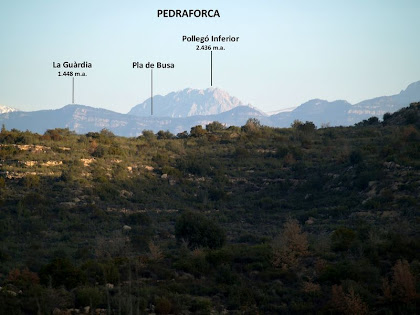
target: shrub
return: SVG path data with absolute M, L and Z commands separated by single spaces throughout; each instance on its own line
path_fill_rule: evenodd
M 207 131 L 204 129 L 203 129 L 201 125 L 197 125 L 197 126 L 191 128 L 190 135 L 192 137 L 200 137 L 204 136 Z
M 392 117 L 392 114 L 388 112 L 383 115 L 383 120 L 384 122 L 388 120 Z
M 360 151 L 352 151 L 349 156 L 349 160 L 352 165 L 355 165 L 359 163 L 363 160 L 363 157 Z
M 89 306 L 94 309 L 98 306 L 104 305 L 105 303 L 105 295 L 103 291 L 98 288 L 94 287 L 81 287 L 76 290 L 76 305 L 80 307 Z
M 175 227 L 175 234 L 178 241 L 186 240 L 190 248 L 204 247 L 215 248 L 219 248 L 223 246 L 226 238 L 224 230 L 215 222 L 198 213 L 189 212 L 185 212 L 177 219 Z
M 156 301 L 155 310 L 157 314 L 168 314 L 170 313 L 172 309 L 172 305 L 171 301 L 164 297 L 160 297 L 156 299 Z
M 28 267 L 23 269 L 24 270 L 20 270 L 16 268 L 10 271 L 7 277 L 7 282 L 12 284 L 16 286 L 21 289 L 27 289 L 39 283 L 39 278 L 37 274 L 33 272 L 29 271 Z
M 179 139 L 184 139 L 188 138 L 188 132 L 186 131 L 184 131 L 179 133 L 175 136 Z
M 142 135 L 148 142 L 152 141 L 156 139 L 156 135 L 154 134 L 152 130 L 144 130 L 142 131 Z
M 172 132 L 167 131 L 160 130 L 157 134 L 157 138 L 160 139 L 172 139 L 176 137 L 171 133 Z
M 221 131 L 225 129 L 225 126 L 221 123 L 217 121 L 215 121 L 206 125 L 206 130 L 209 132 L 216 132 Z
M 92 156 L 100 158 L 105 156 L 106 152 L 106 148 L 104 146 L 100 145 L 98 145 L 92 154 Z
M 313 133 L 316 129 L 316 127 L 314 123 L 309 121 L 304 122 L 306 123 L 302 123 L 298 125 L 297 124 L 297 129 L 302 132 L 306 134 L 308 134 Z
M 384 279 L 382 288 L 384 293 L 385 297 L 390 300 L 394 300 L 405 303 L 409 303 L 415 300 L 417 296 L 416 289 L 415 279 L 413 275 L 410 270 L 410 266 L 406 260 L 398 260 L 393 268 L 392 282 L 389 285 L 388 279 Z
M 50 285 L 50 284 L 54 287 L 59 287 L 63 285 L 68 289 L 73 289 L 79 284 L 83 282 L 83 277 L 79 269 L 73 266 L 73 264 L 67 259 L 58 258 L 53 260 L 52 262 L 44 266 L 40 271 L 40 275 L 41 283 L 45 285 Z
M 282 233 L 273 240 L 272 249 L 273 247 L 273 265 L 276 267 L 281 267 L 287 269 L 295 266 L 299 262 L 300 258 L 308 254 L 308 242 L 306 234 L 301 232 L 301 228 L 297 220 L 289 219 L 284 225 Z
M 363 301 L 358 294 L 357 295 L 351 287 L 348 293 L 345 293 L 342 286 L 333 285 L 332 290 L 330 303 L 333 309 L 343 314 L 350 314 L 348 315 L 358 314 L 359 315 L 368 314 L 368 307 Z
M 356 233 L 352 230 L 347 228 L 341 227 L 340 228 L 334 231 L 331 237 L 331 245 L 333 250 L 338 251 L 345 251 L 349 249 L 352 245 L 355 240 L 356 236 Z
M 261 127 L 261 124 L 259 120 L 255 118 L 249 118 L 245 124 L 242 128 L 243 131 L 248 132 L 254 132 L 258 131 Z
M 129 215 L 127 220 L 128 224 L 135 225 L 139 225 L 150 226 L 152 221 L 149 215 L 145 213 L 137 212 L 139 213 L 134 213 Z
M 40 180 L 39 176 L 35 175 L 28 174 L 30 175 L 26 175 L 23 180 L 24 186 L 27 188 L 33 188 L 39 186 Z

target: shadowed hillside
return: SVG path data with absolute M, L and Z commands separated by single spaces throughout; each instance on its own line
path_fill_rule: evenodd
M 129 138 L 118 137 L 106 129 L 77 134 L 67 129 L 51 129 L 41 134 L 3 128 L 0 133 L 0 314 L 57 314 L 62 311 L 75 313 L 87 307 L 99 314 L 134 314 L 286 313 L 365 314 L 371 313 L 414 314 L 419 300 L 419 253 L 420 117 L 420 104 L 414 103 L 393 114 L 385 114 L 382 122 L 373 116 L 351 127 L 318 128 L 310 121 L 295 121 L 290 129 L 266 127 L 257 119 L 250 119 L 240 127 L 227 127 L 217 122 L 194 126 L 188 132 L 144 131 L 142 136 Z

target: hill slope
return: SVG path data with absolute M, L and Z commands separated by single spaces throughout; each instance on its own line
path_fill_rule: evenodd
M 210 314 L 214 313 L 311 314 L 316 308 L 327 314 L 378 314 L 394 309 L 396 314 L 414 314 L 419 300 L 415 281 L 420 275 L 419 192 L 420 182 L 420 104 L 413 104 L 387 117 L 383 123 L 373 119 L 352 127 L 316 128 L 265 128 L 255 124 L 249 128 L 216 128 L 180 138 L 150 133 L 138 138 L 122 138 L 105 131 L 78 135 L 62 129 L 50 131 L 44 135 L 2 129 L 0 135 L 0 314 L 62 314 L 87 313 L 82 308 L 91 304 L 97 314 L 129 314 L 135 308 L 139 314 Z M 95 112 L 91 108 L 65 107 L 70 114 L 83 116 L 83 110 Z M 235 118 L 250 111 L 247 107 L 237 107 L 230 112 Z M 322 106 L 315 102 L 306 106 Z

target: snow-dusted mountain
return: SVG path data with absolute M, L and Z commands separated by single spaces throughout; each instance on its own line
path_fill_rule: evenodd
M 292 107 L 290 107 L 277 110 L 266 112 L 265 113 L 269 116 L 275 115 L 280 113 L 289 112 L 290 112 L 296 109 L 298 107 L 296 106 Z
M 0 106 L 0 114 L 12 112 L 18 111 L 18 110 L 13 108 L 1 105 Z
M 165 96 L 157 95 L 153 97 L 153 115 L 156 117 L 166 117 L 177 118 L 201 115 L 216 115 L 230 110 L 238 106 L 244 105 L 240 100 L 235 97 L 230 96 L 227 92 L 217 88 L 209 88 L 205 90 L 191 89 L 185 89 L 177 92 L 173 92 L 166 95 Z M 151 114 L 151 99 L 149 98 L 142 103 L 135 106 L 130 110 L 128 114 L 143 117 L 149 117 Z

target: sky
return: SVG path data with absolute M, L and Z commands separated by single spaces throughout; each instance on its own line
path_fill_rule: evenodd
M 311 99 L 318 98 L 330 101 L 344 99 L 353 104 L 377 96 L 397 94 L 409 84 L 420 80 L 420 18 L 420 0 L 355 0 L 351 1 L 331 0 L 308 0 L 292 1 L 272 0 L 250 1 L 189 0 L 153 1 L 129 0 L 42 0 L 1 0 L 0 5 L 0 104 L 26 111 L 60 108 L 72 102 L 72 78 L 58 76 L 59 69 L 53 68 L 53 62 L 91 62 L 93 68 L 86 70 L 87 77 L 75 77 L 75 103 L 126 113 L 134 106 L 150 97 L 150 69 L 132 69 L 132 61 L 174 63 L 175 69 L 154 69 L 154 94 L 162 95 L 187 88 L 205 89 L 210 87 L 210 51 L 196 51 L 196 44 L 183 42 L 182 36 L 239 36 L 239 42 L 223 44 L 225 51 L 213 51 L 213 86 L 226 90 L 229 94 L 266 112 L 297 106 Z M 157 9 L 218 9 L 221 18 L 157 18 Z

